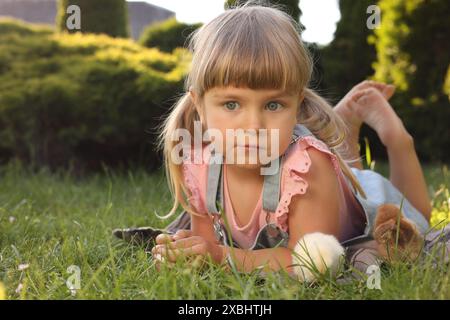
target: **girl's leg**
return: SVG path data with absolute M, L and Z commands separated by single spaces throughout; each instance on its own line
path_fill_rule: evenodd
M 363 165 L 361 160 L 359 142 L 359 137 L 360 129 L 362 122 L 351 110 L 348 105 L 348 102 L 344 101 L 337 105 L 334 109 L 336 113 L 338 113 L 347 125 L 347 131 L 346 135 L 345 140 L 339 150 L 339 153 L 343 155 L 345 159 L 350 166 L 351 167 L 362 170 L 363 169 Z
M 415 207 L 429 220 L 431 212 L 430 200 L 428 195 L 426 183 L 424 177 L 419 160 L 415 151 L 414 142 L 412 137 L 405 128 L 402 122 L 386 99 L 380 91 L 374 88 L 368 88 L 359 91 L 352 95 L 347 104 L 347 113 L 351 113 L 350 119 L 354 121 L 353 124 L 357 123 L 355 119 L 359 119 L 376 131 L 381 141 L 387 149 L 390 169 L 390 180 L 405 196 L 410 202 Z M 351 135 L 348 143 L 355 141 L 355 137 Z

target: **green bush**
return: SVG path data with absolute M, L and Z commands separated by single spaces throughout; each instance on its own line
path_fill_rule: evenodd
M 447 31 L 450 27 L 450 7 L 447 0 L 431 0 L 427 1 L 419 0 L 404 1 L 400 0 L 380 0 L 379 5 L 383 15 L 380 28 L 376 29 L 371 41 L 376 44 L 377 60 L 374 64 L 375 73 L 374 79 L 395 84 L 398 89 L 393 99 L 393 104 L 404 121 L 406 126 L 416 138 L 416 146 L 423 159 L 450 161 L 450 156 L 448 126 L 450 119 L 450 105 L 448 97 L 445 92 L 445 80 L 450 64 L 450 44 Z
M 180 23 L 174 18 L 170 18 L 161 22 L 153 24 L 144 29 L 138 43 L 144 46 L 151 48 L 152 47 L 156 47 L 165 52 L 172 52 L 172 50 L 179 47 L 183 47 L 187 44 L 186 42 L 188 35 L 203 25 L 201 23 L 193 24 Z
M 156 166 L 161 158 L 155 152 L 153 143 L 156 136 L 155 128 L 160 122 L 163 115 L 173 102 L 172 98 L 182 90 L 183 81 L 190 61 L 190 53 L 184 49 L 177 49 L 171 54 L 163 53 L 155 49 L 144 48 L 127 39 L 115 39 L 105 35 L 63 34 L 54 34 L 48 29 L 38 29 L 25 24 L 8 21 L 0 21 L 0 157 L 3 162 L 13 157 L 39 166 L 44 165 L 55 167 L 72 165 L 80 169 L 98 169 L 102 163 L 113 165 L 139 162 Z
M 448 97 L 450 102 L 450 67 L 449 65 L 447 72 L 446 79 L 445 81 L 443 91 L 444 89 L 444 95 L 445 93 Z
M 128 37 L 129 33 L 127 4 L 125 0 L 58 0 L 58 12 L 56 20 L 56 23 L 60 31 L 65 31 L 74 32 L 71 30 L 67 30 L 66 23 L 68 16 L 69 16 L 66 11 L 69 5 L 76 5 L 80 7 L 81 15 L 81 32 L 88 33 L 103 33 L 115 37 Z

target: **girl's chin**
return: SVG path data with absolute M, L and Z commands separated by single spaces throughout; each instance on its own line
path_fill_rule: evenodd
M 255 168 L 263 166 L 269 164 L 273 159 L 273 157 L 268 155 L 265 149 L 249 148 L 240 147 L 236 147 L 228 150 L 225 154 L 225 160 L 227 164 L 238 165 L 236 166 L 242 167 Z
M 266 158 L 261 160 L 258 156 L 250 156 L 248 155 L 244 157 L 240 157 L 238 160 L 236 157 L 233 159 L 227 159 L 225 156 L 225 160 L 224 160 L 226 164 L 245 169 L 256 169 L 269 164 L 271 160 Z

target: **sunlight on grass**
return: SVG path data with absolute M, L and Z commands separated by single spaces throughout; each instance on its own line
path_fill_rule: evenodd
M 114 228 L 150 225 L 159 228 L 166 226 L 172 219 L 160 220 L 153 213 L 164 215 L 170 210 L 172 203 L 162 170 L 150 175 L 142 170 L 119 174 L 108 170 L 81 179 L 72 177 L 66 171 L 51 173 L 45 169 L 35 172 L 31 172 L 16 162 L 0 168 L 0 298 L 15 299 L 399 299 L 450 299 L 449 268 L 434 265 L 431 257 L 425 261 L 415 265 L 397 264 L 381 269 L 381 290 L 369 290 L 364 279 L 339 284 L 330 277 L 323 277 L 315 284 L 311 285 L 299 283 L 284 273 L 270 273 L 263 276 L 258 272 L 247 274 L 226 271 L 221 267 L 208 265 L 200 270 L 179 263 L 173 268 L 163 268 L 158 272 L 150 255 L 138 248 L 112 238 L 111 232 Z M 426 166 L 425 171 L 433 198 L 433 224 L 449 218 L 449 187 L 447 167 Z M 80 271 L 80 289 L 70 291 L 66 282 L 75 274 L 68 272 L 70 266 L 78 266 Z M 341 271 L 340 275 L 345 277 L 350 271 Z M 383 164 L 377 163 L 377 168 L 383 168 Z

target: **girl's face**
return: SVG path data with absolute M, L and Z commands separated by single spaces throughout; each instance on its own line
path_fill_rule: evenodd
M 293 130 L 297 122 L 297 111 L 304 97 L 300 94 L 292 94 L 277 90 L 255 90 L 247 88 L 230 87 L 218 87 L 208 90 L 200 102 L 194 91 L 190 92 L 205 129 L 216 129 L 222 136 L 223 153 L 226 160 L 230 156 L 235 157 L 234 164 L 242 168 L 255 169 L 278 157 L 285 152 L 291 142 Z M 256 148 L 246 148 L 245 144 L 256 145 Z M 275 138 L 278 131 L 278 138 L 273 141 L 271 135 L 275 134 Z M 260 158 L 260 152 L 264 152 L 267 156 Z M 244 161 L 236 155 L 245 155 Z M 278 148 L 272 145 L 278 143 Z

